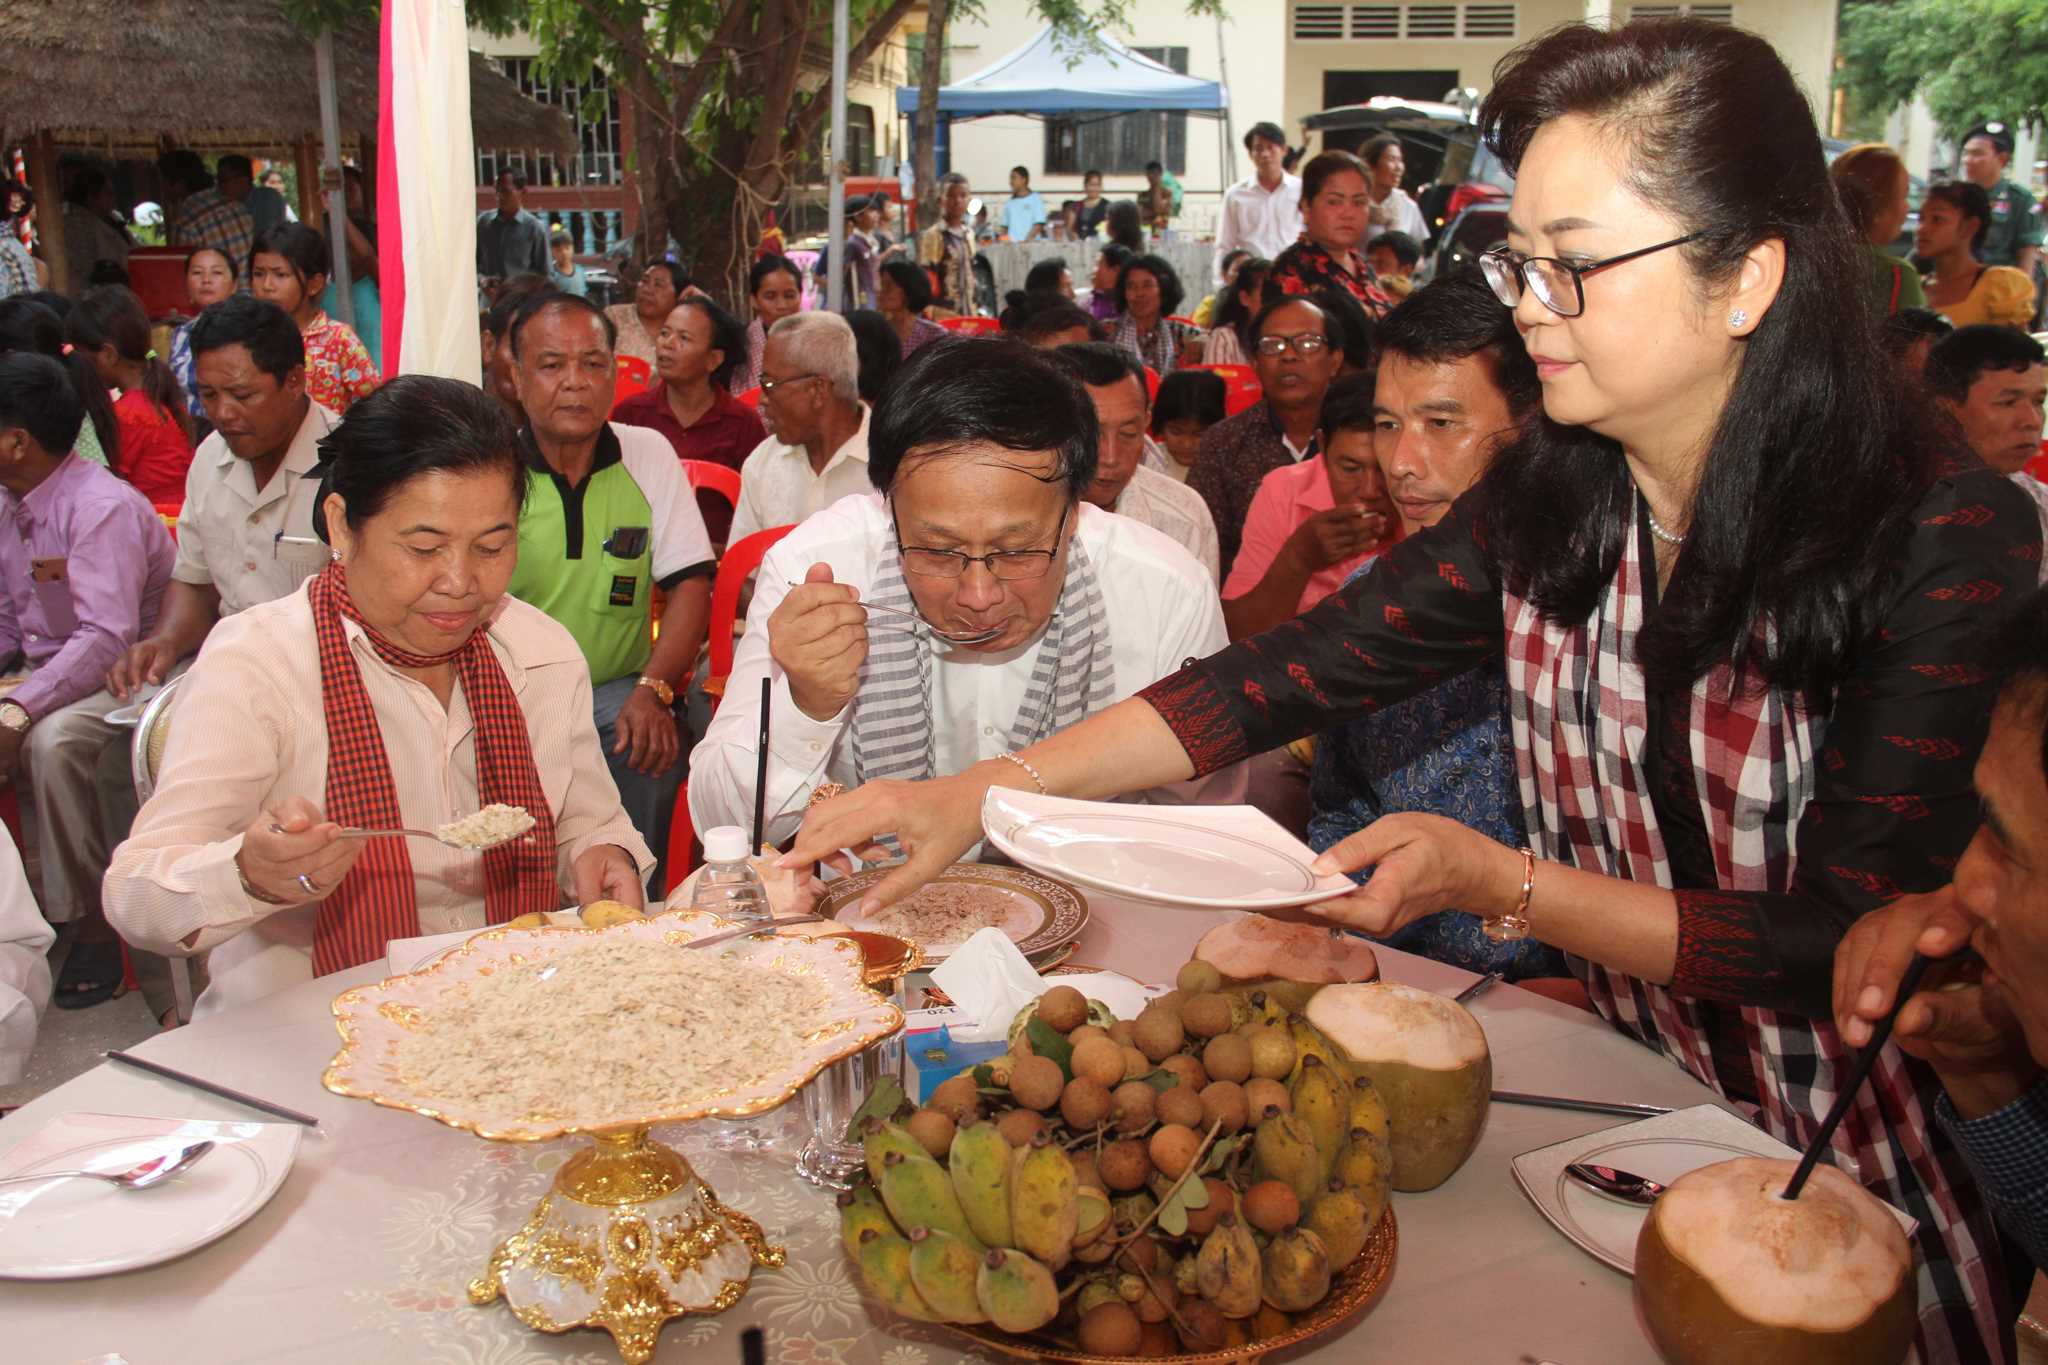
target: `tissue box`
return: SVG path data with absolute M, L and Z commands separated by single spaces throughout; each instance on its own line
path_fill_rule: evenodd
M 906 1019 L 905 1052 L 913 1068 L 910 1075 L 912 1098 L 919 1104 L 924 1103 L 939 1084 L 965 1069 L 1002 1055 L 1008 1048 L 1003 1041 L 965 1042 L 953 1040 L 948 1023 L 965 1019 L 962 1011 L 951 1007 L 912 1011 Z

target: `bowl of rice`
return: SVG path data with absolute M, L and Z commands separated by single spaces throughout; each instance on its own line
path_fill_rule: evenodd
M 343 992 L 332 1004 L 342 1044 L 322 1079 L 328 1090 L 429 1117 L 489 1139 L 530 1141 L 644 1125 L 759 1114 L 783 1104 L 824 1067 L 901 1029 L 902 1011 L 864 986 L 861 948 L 847 938 L 786 938 L 765 931 L 697 951 L 687 941 L 735 927 L 717 916 L 691 911 L 624 923 L 608 929 L 495 930 L 482 933 L 419 971 Z

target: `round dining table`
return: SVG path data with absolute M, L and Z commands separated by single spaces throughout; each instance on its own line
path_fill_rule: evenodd
M 580 1139 L 526 1144 L 485 1141 L 422 1117 L 327 1093 L 320 1078 L 338 1043 L 330 1003 L 340 991 L 387 975 L 382 962 L 321 978 L 150 1039 L 133 1051 L 147 1059 L 318 1117 L 282 1187 L 263 1209 L 215 1243 L 162 1265 L 101 1278 L 0 1284 L 0 1358 L 17 1365 L 185 1362 L 441 1362 L 468 1365 L 617 1361 L 609 1336 L 586 1328 L 551 1337 L 522 1327 L 502 1303 L 472 1307 L 465 1292 L 499 1241 L 520 1226 Z M 1658 1359 L 1634 1308 L 1629 1279 L 1578 1249 L 1539 1215 L 1510 1174 L 1515 1155 L 1631 1120 L 1496 1102 L 1472 1158 L 1435 1191 L 1393 1195 L 1400 1246 L 1390 1281 L 1369 1309 L 1285 1358 L 1335 1362 L 1461 1361 L 1464 1365 L 1626 1365 Z M 840 1246 L 834 1197 L 793 1174 L 803 1106 L 793 1102 L 770 1117 L 787 1136 L 771 1153 L 735 1155 L 714 1148 L 715 1122 L 655 1130 L 685 1154 L 724 1202 L 754 1217 L 789 1254 L 781 1270 L 756 1270 L 745 1298 L 724 1314 L 671 1321 L 660 1337 L 656 1361 L 739 1362 L 743 1327 L 760 1325 L 774 1365 L 930 1365 L 995 1358 L 941 1327 L 899 1319 L 866 1298 Z M 1497 1089 L 1678 1108 L 1716 1100 L 1707 1088 L 1592 1015 L 1510 986 L 1494 986 L 1471 1003 L 1489 1038 Z M 58 1115 L 79 1112 L 244 1122 L 264 1116 L 170 1081 L 106 1063 L 0 1119 L 0 1157 Z M 1169 981 L 1220 912 L 1177 910 L 1095 894 L 1074 961 L 1146 981 Z M 1471 973 L 1394 950 L 1378 950 L 1382 978 L 1449 993 L 1472 983 Z

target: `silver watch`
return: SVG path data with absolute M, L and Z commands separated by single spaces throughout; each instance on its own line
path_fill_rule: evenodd
M 21 704 L 11 701 L 0 701 L 0 725 L 17 733 L 25 733 L 32 725 L 32 717 Z

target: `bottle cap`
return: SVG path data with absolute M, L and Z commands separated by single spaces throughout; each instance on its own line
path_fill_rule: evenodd
M 748 838 L 746 831 L 742 827 L 727 825 L 713 828 L 705 832 L 702 837 L 706 860 L 712 862 L 727 862 L 744 861 L 749 857 Z

